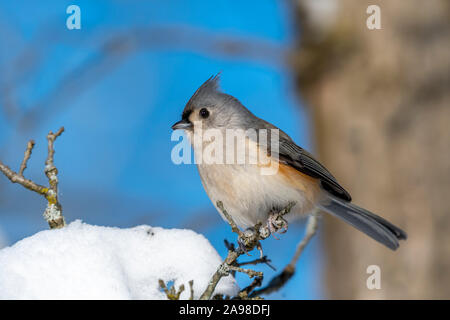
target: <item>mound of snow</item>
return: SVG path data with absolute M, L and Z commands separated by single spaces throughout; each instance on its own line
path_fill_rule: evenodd
M 0 250 L 0 299 L 167 299 L 165 294 L 159 290 L 158 280 L 172 281 L 177 289 L 183 283 L 186 290 L 181 294 L 181 299 L 188 299 L 190 294 L 189 281 L 194 279 L 194 295 L 197 299 L 206 287 L 211 277 L 221 262 L 221 258 L 206 238 L 190 230 L 166 229 L 157 227 L 141 226 L 129 229 L 123 229 L 88 225 L 78 220 L 61 229 L 42 231 L 11 246 Z M 238 288 L 233 278 L 229 276 L 222 279 L 216 289 L 216 293 L 232 295 L 237 294 Z

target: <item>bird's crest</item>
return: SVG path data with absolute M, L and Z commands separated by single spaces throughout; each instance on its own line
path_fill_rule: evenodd
M 201 85 L 194 94 L 194 97 L 197 96 L 214 92 L 219 91 L 220 83 L 220 76 L 221 72 L 220 72 L 213 76 L 212 76 Z

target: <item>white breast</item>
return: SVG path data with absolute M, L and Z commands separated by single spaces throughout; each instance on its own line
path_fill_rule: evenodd
M 241 227 L 251 227 L 260 222 L 264 223 L 267 219 L 269 214 L 272 209 L 281 209 L 287 206 L 289 202 L 294 201 L 297 203 L 292 210 L 290 216 L 308 213 L 313 207 L 312 199 L 300 188 L 293 187 L 286 178 L 282 174 L 268 175 L 261 175 L 261 168 L 256 165 L 199 164 L 198 167 L 203 185 L 208 195 L 215 206 L 218 200 L 222 201 L 225 208 L 237 224 Z

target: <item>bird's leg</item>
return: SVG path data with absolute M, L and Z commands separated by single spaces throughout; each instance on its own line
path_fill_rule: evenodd
M 260 258 L 261 260 L 264 256 L 264 255 L 261 243 L 259 242 L 261 241 L 258 241 L 257 246 L 257 248 L 260 253 Z
M 249 228 L 248 228 L 243 232 L 241 234 L 238 238 L 238 242 L 239 248 L 242 252 L 244 252 L 248 255 L 250 255 L 247 248 L 252 246 L 251 245 L 255 240 L 257 236 L 257 234 L 255 228 L 251 227 Z
M 288 223 L 279 212 L 280 211 L 272 210 L 269 214 L 269 216 L 267 220 L 267 226 L 270 232 L 274 237 L 274 238 L 278 240 L 278 239 L 275 235 L 275 233 L 285 233 L 288 229 Z
M 248 252 L 248 251 L 245 244 L 238 238 L 239 249 L 243 252 L 245 253 L 249 256 L 251 256 Z M 258 240 L 258 242 L 256 246 L 260 254 L 260 255 L 261 260 L 264 256 L 263 250 L 260 242 Z

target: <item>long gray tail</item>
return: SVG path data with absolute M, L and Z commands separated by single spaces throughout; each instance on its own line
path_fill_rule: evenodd
M 372 213 L 349 202 L 346 202 L 331 195 L 327 195 L 327 198 L 320 202 L 319 208 L 343 220 L 369 236 L 375 240 L 385 245 L 392 250 L 396 250 L 399 246 L 399 240 L 407 240 L 407 235 L 404 231 L 382 218 Z

